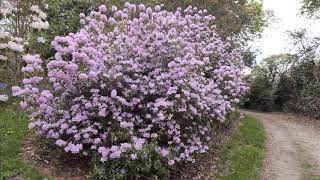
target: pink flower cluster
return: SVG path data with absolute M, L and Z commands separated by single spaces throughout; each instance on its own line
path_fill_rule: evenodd
M 80 14 L 81 22 L 84 26 L 78 33 L 71 33 L 67 36 L 54 38 L 52 45 L 56 50 L 55 58 L 47 64 L 48 75 L 43 77 L 36 76 L 42 69 L 38 67 L 39 63 L 39 57 L 30 55 L 24 58 L 27 64 L 24 70 L 30 77 L 25 79 L 23 88 L 13 87 L 13 94 L 25 97 L 21 103 L 22 107 L 31 109 L 30 121 L 30 128 L 35 128 L 39 134 L 55 140 L 56 144 L 68 152 L 77 153 L 98 152 L 101 157 L 101 161 L 123 158 L 134 160 L 138 159 L 144 149 L 150 146 L 171 165 L 181 161 L 194 161 L 193 154 L 208 151 L 208 142 L 211 138 L 213 123 L 223 122 L 227 114 L 233 110 L 235 106 L 246 91 L 246 87 L 241 80 L 241 73 L 239 67 L 241 63 L 239 52 L 232 50 L 229 43 L 225 43 L 216 33 L 214 23 L 215 17 L 211 15 L 206 15 L 206 11 L 190 7 L 184 10 L 178 8 L 176 12 L 163 11 L 159 5 L 153 8 L 126 3 L 124 9 L 120 10 L 116 7 L 110 7 L 113 13 L 113 17 L 106 17 L 107 7 L 103 5 L 99 7 L 99 11 L 94 11 L 89 15 Z M 49 90 L 39 90 L 39 82 L 44 78 L 51 83 Z

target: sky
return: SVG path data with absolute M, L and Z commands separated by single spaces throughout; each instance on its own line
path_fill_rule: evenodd
M 262 34 L 262 38 L 255 40 L 252 45 L 257 48 L 261 52 L 257 58 L 258 62 L 267 57 L 274 54 L 287 53 L 294 52 L 289 39 L 286 33 L 288 31 L 297 30 L 301 28 L 306 28 L 308 32 L 314 35 L 320 35 L 320 21 L 309 18 L 303 17 L 299 14 L 300 9 L 301 5 L 301 0 L 263 0 L 264 8 L 273 11 L 277 22 L 271 23 L 269 27 L 265 29 Z

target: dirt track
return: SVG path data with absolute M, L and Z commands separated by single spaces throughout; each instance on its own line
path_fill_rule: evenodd
M 267 147 L 266 157 L 261 178 L 263 180 L 320 180 L 320 130 L 308 123 L 303 119 L 290 115 L 285 114 L 267 113 L 253 112 L 243 111 L 246 113 L 254 116 L 258 119 L 263 122 L 267 133 Z

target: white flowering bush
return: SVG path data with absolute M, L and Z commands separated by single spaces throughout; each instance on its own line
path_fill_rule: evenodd
M 30 25 L 31 27 L 31 28 L 39 30 L 46 29 L 50 28 L 49 27 L 49 25 L 48 21 L 46 21 L 47 18 L 47 14 L 38 7 L 40 6 L 34 5 L 32 6 L 30 7 L 32 8 L 30 8 L 33 13 L 32 17 L 32 21 Z
M 125 8 L 120 10 L 116 6 L 111 7 L 114 16 L 106 17 L 107 7 L 103 5 L 89 15 L 80 14 L 81 22 L 83 26 L 79 32 L 62 37 L 57 36 L 51 44 L 56 50 L 55 58 L 47 64 L 48 74 L 43 76 L 42 60 L 39 55 L 25 55 L 23 58 L 27 65 L 21 70 L 28 76 L 23 81 L 23 87 L 12 87 L 13 95 L 24 97 L 20 107 L 31 110 L 29 127 L 35 129 L 39 135 L 51 140 L 66 152 L 77 154 L 89 155 L 100 161 L 95 164 L 96 175 L 106 178 L 136 178 L 152 172 L 154 177 L 163 178 L 167 176 L 169 167 L 179 162 L 194 161 L 194 155 L 208 151 L 208 144 L 212 137 L 213 124 L 224 122 L 227 114 L 234 111 L 234 107 L 245 92 L 246 87 L 241 80 L 240 72 L 241 58 L 238 52 L 231 49 L 230 44 L 221 40 L 215 30 L 214 22 L 215 16 L 206 15 L 206 11 L 190 7 L 184 10 L 179 9 L 175 12 L 167 12 L 157 5 L 153 8 L 126 3 Z M 50 87 L 46 89 L 38 87 L 43 80 L 50 82 Z
M 3 102 L 7 102 L 9 98 L 8 95 L 4 94 L 0 94 L 0 102 L 5 103 Z
M 49 7 L 43 5 L 32 5 L 30 1 L 22 5 L 13 2 L 9 2 L 4 4 L 4 11 L 0 12 L 1 18 L 0 23 L 4 26 L 0 31 L 0 77 L 3 77 L 3 74 L 5 74 L 5 78 L 0 80 L 7 82 L 9 84 L 16 84 L 21 81 L 22 77 L 21 71 L 22 61 L 22 56 L 28 53 L 40 52 L 39 51 L 46 41 L 44 37 L 40 37 L 42 31 L 49 29 L 49 24 L 47 20 L 47 14 L 42 10 L 42 9 L 46 9 Z
M 24 44 L 25 42 L 22 38 L 11 36 L 7 33 L 1 32 L 0 39 L 0 50 L 1 54 L 0 57 L 0 61 L 4 61 L 8 60 L 8 54 L 11 53 L 11 54 L 14 53 L 21 54 L 24 50 Z

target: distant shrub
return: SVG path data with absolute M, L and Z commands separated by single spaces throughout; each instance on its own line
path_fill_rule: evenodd
M 268 79 L 266 77 L 260 76 L 256 76 L 252 81 L 250 86 L 250 90 L 246 95 L 244 98 L 243 107 L 245 108 L 258 110 L 263 111 L 269 111 L 273 110 L 274 107 L 273 84 L 269 83 Z
M 68 152 L 92 156 L 94 160 L 94 173 L 98 178 L 133 178 L 142 177 L 149 173 L 153 174 L 154 178 L 163 178 L 168 176 L 170 167 L 180 161 L 194 161 L 194 155 L 208 151 L 208 143 L 211 139 L 212 125 L 224 121 L 228 113 L 234 111 L 234 107 L 245 92 L 246 87 L 242 81 L 240 68 L 241 62 L 239 52 L 231 49 L 230 44 L 222 41 L 217 34 L 213 23 L 215 18 L 211 15 L 206 15 L 206 11 L 189 7 L 183 11 L 179 9 L 175 12 L 162 11 L 160 5 L 153 8 L 126 3 L 122 10 L 112 7 L 113 17 L 106 16 L 107 7 L 103 5 L 99 7 L 99 11 L 94 11 L 88 16 L 80 14 L 81 22 L 83 26 L 79 32 L 63 37 L 57 36 L 51 44 L 56 50 L 55 58 L 47 64 L 48 75 L 44 75 L 40 55 L 27 55 L 22 58 L 28 64 L 22 69 L 28 78 L 23 79 L 23 87 L 12 87 L 13 94 L 25 98 L 19 105 L 31 111 L 29 127 L 35 129 L 39 135 L 54 140 L 55 144 Z M 44 89 L 39 87 L 39 83 L 44 80 L 50 82 L 50 88 Z
M 301 113 L 315 117 L 320 119 L 320 110 L 319 112 L 320 106 L 320 65 L 318 61 L 309 60 L 311 61 L 301 63 L 295 67 L 293 69 L 290 75 L 291 78 L 290 85 L 292 88 L 292 97 L 286 105 L 289 110 Z

